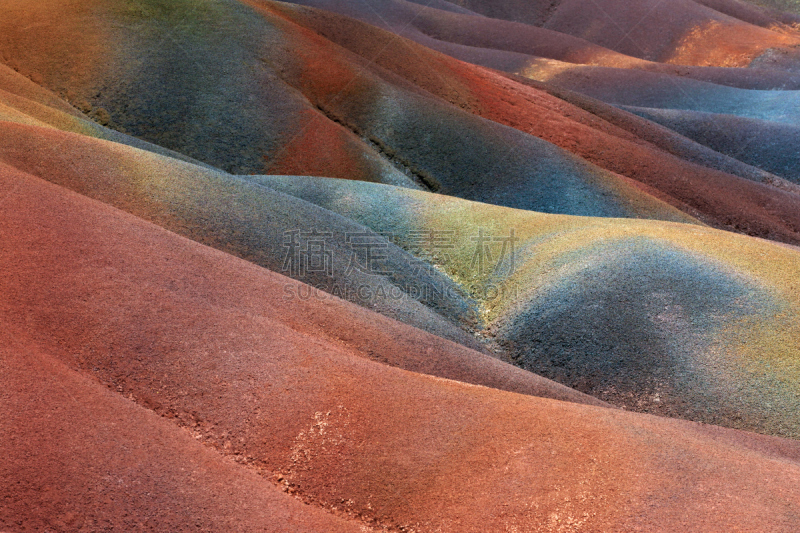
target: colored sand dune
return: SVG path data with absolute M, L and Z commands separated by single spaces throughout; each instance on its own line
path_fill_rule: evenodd
M 797 154 L 800 83 L 800 11 L 789 1 L 687 0 L 678 1 L 408 0 L 205 0 L 0 0 L 0 492 L 0 531 L 566 531 L 796 531 L 800 514 L 800 164 Z

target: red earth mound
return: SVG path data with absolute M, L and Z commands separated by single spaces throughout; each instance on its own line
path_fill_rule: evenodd
M 798 35 L 781 24 L 798 22 L 792 15 L 774 14 L 748 6 L 734 0 L 717 0 L 705 2 L 686 0 L 664 3 L 657 0 L 604 0 L 587 3 L 579 0 L 563 0 L 555 2 L 540 0 L 514 0 L 500 3 L 489 0 L 466 0 L 456 3 L 490 17 L 522 22 L 575 36 L 627 55 L 650 60 L 690 65 L 746 66 L 769 48 L 788 48 L 798 43 Z
M 17 350 L 5 351 L 17 388 L 41 374 L 18 377 L 30 365 L 18 353 L 52 354 L 41 366 L 67 378 L 59 383 L 72 417 L 94 419 L 95 408 L 108 417 L 136 418 L 154 431 L 165 431 L 165 419 L 191 433 L 207 449 L 236 460 L 244 482 L 259 484 L 254 472 L 310 505 L 360 520 L 366 527 L 462 531 L 580 527 L 590 530 L 673 529 L 704 531 L 710 528 L 790 530 L 800 506 L 800 451 L 796 443 L 705 426 L 478 387 L 389 367 L 351 350 L 353 344 L 334 340 L 336 330 L 347 323 L 350 339 L 366 332 L 338 312 L 309 329 L 307 315 L 269 303 L 282 296 L 280 277 L 45 182 L 5 169 L 2 178 L 8 194 L 0 205 L 0 228 L 3 232 L 0 317 Z M 111 499 L 93 515 L 80 506 L 58 506 L 63 501 L 92 502 L 93 474 L 67 483 L 53 484 L 50 470 L 40 471 L 29 483 L 48 488 L 32 510 L 19 501 L 32 490 L 11 491 L 4 482 L 5 522 L 44 523 L 38 509 L 63 508 L 62 523 L 84 512 L 102 521 L 104 509 L 114 509 L 116 523 L 124 523 L 124 510 Z M 24 467 L 29 435 L 44 445 L 42 462 L 86 475 L 85 454 L 71 452 L 71 440 L 49 419 L 52 438 L 41 436 L 44 413 L 19 420 L 11 450 Z M 176 470 L 184 455 L 171 455 L 168 469 L 140 448 L 136 451 L 164 478 L 179 486 L 185 477 Z M 310 315 L 329 305 L 380 323 L 367 312 L 333 300 L 308 305 Z M 130 465 L 104 452 L 101 462 L 116 472 Z M 153 519 L 153 527 L 172 524 L 181 516 L 165 513 Z M 41 397 L 37 391 L 13 396 L 23 407 Z M 173 450 L 194 446 L 186 433 L 178 432 Z M 109 430 L 122 439 L 126 432 L 106 426 L 91 431 L 102 440 Z M 213 505 L 231 509 L 237 500 L 235 492 Z M 150 493 L 162 510 L 175 499 Z M 311 510 L 299 518 L 302 524 L 322 519 Z M 128 473 L 103 482 L 125 486 Z M 190 461 L 215 461 L 203 452 Z M 145 482 L 129 490 L 147 495 Z M 202 502 L 203 492 L 182 496 Z M 15 484 L 19 470 L 12 468 L 7 474 Z M 245 521 L 254 515 L 242 512 L 235 519 Z M 257 514 L 244 529 L 257 528 Z M 97 381 L 113 391 L 97 391 Z M 225 512 L 213 519 L 226 524 Z M 123 505 L 140 501 L 128 495 Z M 216 478 L 224 483 L 225 465 Z
M 733 176 L 666 153 L 644 140 L 558 98 L 482 68 L 463 63 L 378 28 L 333 14 L 275 3 L 252 2 L 259 13 L 215 4 L 198 13 L 183 5 L 152 17 L 142 44 L 98 16 L 87 30 L 91 68 L 68 55 L 61 64 L 52 61 L 63 54 L 67 41 L 58 31 L 34 47 L 30 37 L 9 26 L 4 53 L 23 71 L 69 93 L 73 102 L 91 113 L 98 108 L 108 109 L 114 123 L 124 124 L 141 136 L 231 170 L 322 175 L 421 187 L 461 197 L 519 208 L 577 215 L 664 218 L 664 210 L 654 197 L 714 226 L 791 243 L 798 243 L 798 222 L 794 195 Z M 115 56 L 104 57 L 99 49 L 103 37 L 134 43 L 118 52 L 134 56 L 157 36 L 163 24 L 174 26 L 169 37 L 186 43 L 177 49 L 207 70 L 243 71 L 226 79 L 241 80 L 221 86 L 210 83 L 211 73 L 184 72 L 196 77 L 182 86 L 162 70 L 187 69 L 185 57 L 160 56 L 148 59 L 169 84 L 156 84 Z M 226 16 L 258 34 L 258 45 L 240 40 Z M 223 20 L 212 32 L 194 28 L 213 16 Z M 578 155 L 581 160 L 536 141 L 538 137 Z M 106 16 L 127 20 L 118 6 L 109 6 Z M 38 11 L 16 15 L 23 22 L 41 15 Z M 226 46 L 230 54 L 212 63 Z M 185 85 L 191 97 L 176 97 Z M 260 108 L 258 102 L 270 102 L 271 108 Z M 324 141 L 325 151 L 312 147 Z
M 796 208 L 798 197 L 792 193 L 685 161 L 656 147 L 629 131 L 625 131 L 590 113 L 543 92 L 484 69 L 459 62 L 371 26 L 322 11 L 305 11 L 283 6 L 280 11 L 307 27 L 390 70 L 430 92 L 475 114 L 546 140 L 566 149 L 603 168 L 630 178 L 648 187 L 647 192 L 659 191 L 660 198 L 714 226 L 791 243 L 800 243 L 800 221 Z M 342 85 L 333 84 L 320 93 L 317 87 L 304 84 L 302 90 L 314 101 L 326 101 L 341 91 Z
M 202 445 L 192 434 L 103 386 L 92 378 L 74 371 L 4 324 L 2 358 L 0 428 L 3 435 L 3 457 L 0 463 L 0 527 L 5 531 L 97 531 L 102 530 L 155 531 L 212 530 L 216 531 L 253 530 L 277 532 L 361 531 L 358 525 L 301 503 L 284 493 L 263 477 Z

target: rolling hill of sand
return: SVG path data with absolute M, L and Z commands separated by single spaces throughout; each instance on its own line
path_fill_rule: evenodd
M 795 531 L 800 517 L 800 167 L 796 147 L 800 82 L 800 17 L 783 3 L 728 0 L 543 1 L 267 0 L 0 0 L 0 424 L 0 531 L 548 531 Z

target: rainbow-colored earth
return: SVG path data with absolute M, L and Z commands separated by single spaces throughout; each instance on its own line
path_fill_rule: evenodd
M 437 532 L 800 531 L 800 5 L 790 0 L 129 0 L 0 0 L 0 531 L 272 531 Z

